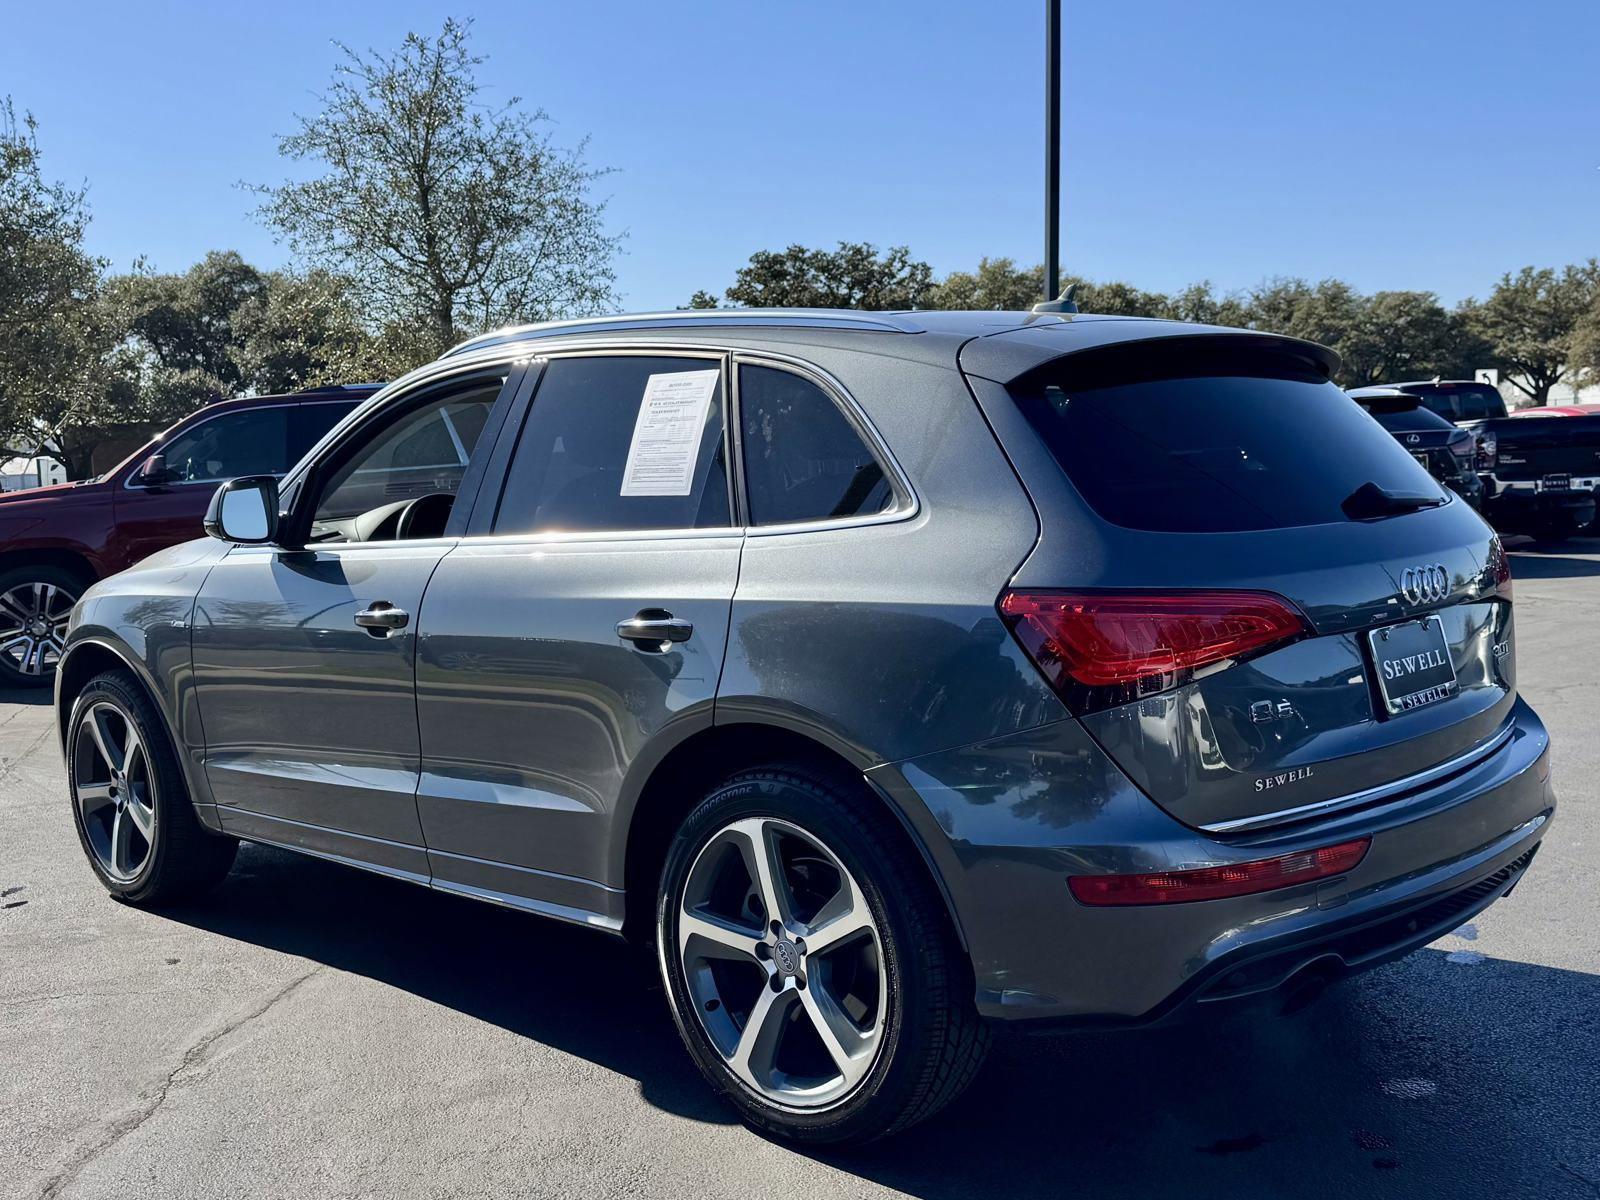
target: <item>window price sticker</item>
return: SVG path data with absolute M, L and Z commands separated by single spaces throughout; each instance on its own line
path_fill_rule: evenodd
M 619 491 L 622 496 L 689 496 L 693 490 L 698 454 L 708 411 L 719 381 L 720 371 L 714 369 L 650 375 L 646 382 Z

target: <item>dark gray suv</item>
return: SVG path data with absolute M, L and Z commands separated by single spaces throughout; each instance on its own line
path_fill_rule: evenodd
M 1531 860 L 1553 814 L 1545 728 L 1516 692 L 1510 571 L 1496 536 L 1331 382 L 1332 353 L 1294 339 L 1181 324 L 1075 315 L 741 311 L 588 321 L 507 331 L 472 340 L 363 403 L 284 479 L 236 479 L 218 491 L 202 538 L 92 587 L 75 610 L 56 696 L 76 823 L 92 867 L 114 896 L 161 903 L 220 881 L 240 839 L 271 843 L 650 944 L 684 1043 L 711 1083 L 756 1127 L 807 1142 L 858 1140 L 895 1131 L 937 1110 L 972 1077 L 996 1022 L 1133 1025 L 1233 1003 L 1298 1004 L 1332 979 L 1422 946 L 1511 890 Z M 442 428 L 460 443 L 420 495 L 403 447 Z

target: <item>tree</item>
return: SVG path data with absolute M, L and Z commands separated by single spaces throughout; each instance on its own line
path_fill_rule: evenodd
M 1210 280 L 1203 280 L 1168 298 L 1165 310 L 1161 315 L 1170 319 L 1229 327 L 1247 327 L 1250 323 L 1250 315 L 1246 301 L 1235 294 L 1216 296 Z
M 284 392 L 321 384 L 392 379 L 431 359 L 430 347 L 406 335 L 407 327 L 390 328 L 373 335 L 365 326 L 352 281 L 319 268 L 303 272 L 275 272 L 267 275 L 265 292 L 242 303 L 232 320 L 236 340 L 230 349 L 231 359 L 251 390 L 257 393 Z
M 1343 361 L 1339 379 L 1349 387 L 1402 379 L 1460 373 L 1454 362 L 1456 335 L 1453 320 L 1432 292 L 1382 290 L 1360 301 L 1352 327 L 1343 335 L 1338 345 Z
M 1570 265 L 1559 271 L 1526 266 L 1514 275 L 1506 273 L 1485 302 L 1469 306 L 1471 326 L 1486 341 L 1495 364 L 1509 382 L 1537 405 L 1547 405 L 1551 389 L 1566 377 L 1575 355 L 1574 337 L 1600 295 L 1600 261 L 1591 258 L 1586 264 Z
M 98 276 L 103 263 L 85 252 L 82 242 L 89 218 L 84 190 L 45 180 L 41 167 L 36 124 L 29 114 L 19 122 L 9 97 L 0 103 L 0 457 L 31 457 L 41 452 L 57 456 L 70 471 L 82 462 L 72 453 L 52 450 L 63 428 L 69 427 L 93 406 L 101 340 Z
M 950 310 L 980 310 L 1025 311 L 1043 299 L 1044 273 L 1042 264 L 1031 268 L 1021 268 L 1009 257 L 982 257 L 975 272 L 954 271 L 931 289 L 923 307 Z
M 880 256 L 872 244 L 839 242 L 837 250 L 811 249 L 794 243 L 782 252 L 761 251 L 752 255 L 748 264 L 738 270 L 734 284 L 723 293 L 732 304 L 750 307 L 838 308 L 870 310 L 897 310 L 918 307 L 932 290 L 932 271 L 927 263 L 911 259 L 907 246 L 893 247 Z M 691 307 L 716 307 L 714 299 L 702 290 L 691 301 Z
M 434 355 L 468 332 L 508 323 L 601 312 L 615 304 L 613 258 L 620 240 L 603 228 L 604 203 L 590 199 L 590 186 L 603 173 L 585 165 L 585 143 L 564 151 L 540 128 L 547 114 L 523 109 L 515 96 L 502 107 L 488 107 L 480 97 L 477 69 L 485 60 L 468 49 L 471 23 L 448 19 L 436 37 L 409 32 L 397 54 L 358 53 L 346 46 L 320 113 L 299 119 L 299 131 L 280 140 L 280 152 L 292 160 L 322 165 L 320 177 L 255 190 L 266 198 L 259 213 L 310 265 L 353 278 L 368 322 L 376 326 L 414 324 Z
M 263 303 L 273 282 L 268 274 L 246 263 L 236 251 L 213 251 L 183 273 L 156 273 L 140 262 L 132 273 L 109 278 L 104 285 L 110 302 L 122 310 L 124 326 L 143 363 L 143 386 L 164 389 L 187 399 L 186 411 L 212 400 L 231 397 L 251 388 L 237 356 L 241 335 L 235 324 L 246 305 Z

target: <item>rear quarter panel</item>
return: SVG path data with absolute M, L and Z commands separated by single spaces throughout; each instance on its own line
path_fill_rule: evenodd
M 918 497 L 915 515 L 881 524 L 770 534 L 753 531 L 746 541 L 716 716 L 718 723 L 745 721 L 782 725 L 818 739 L 861 767 L 985 739 L 1062 717 L 1065 711 L 1003 626 L 995 609 L 996 597 L 1034 545 L 1039 527 L 1032 506 L 956 370 L 878 354 L 819 348 L 804 355 L 847 387 L 898 460 Z

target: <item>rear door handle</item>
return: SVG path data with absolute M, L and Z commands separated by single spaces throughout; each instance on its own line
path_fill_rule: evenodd
M 355 624 L 366 629 L 375 636 L 384 636 L 388 633 L 405 627 L 409 621 L 409 614 L 386 601 L 375 601 L 368 607 L 354 614 Z
M 674 617 L 671 613 L 661 609 L 644 609 L 633 617 L 618 623 L 615 629 L 618 637 L 639 644 L 642 648 L 665 649 L 667 644 L 687 641 L 693 633 L 693 624 L 688 620 Z

